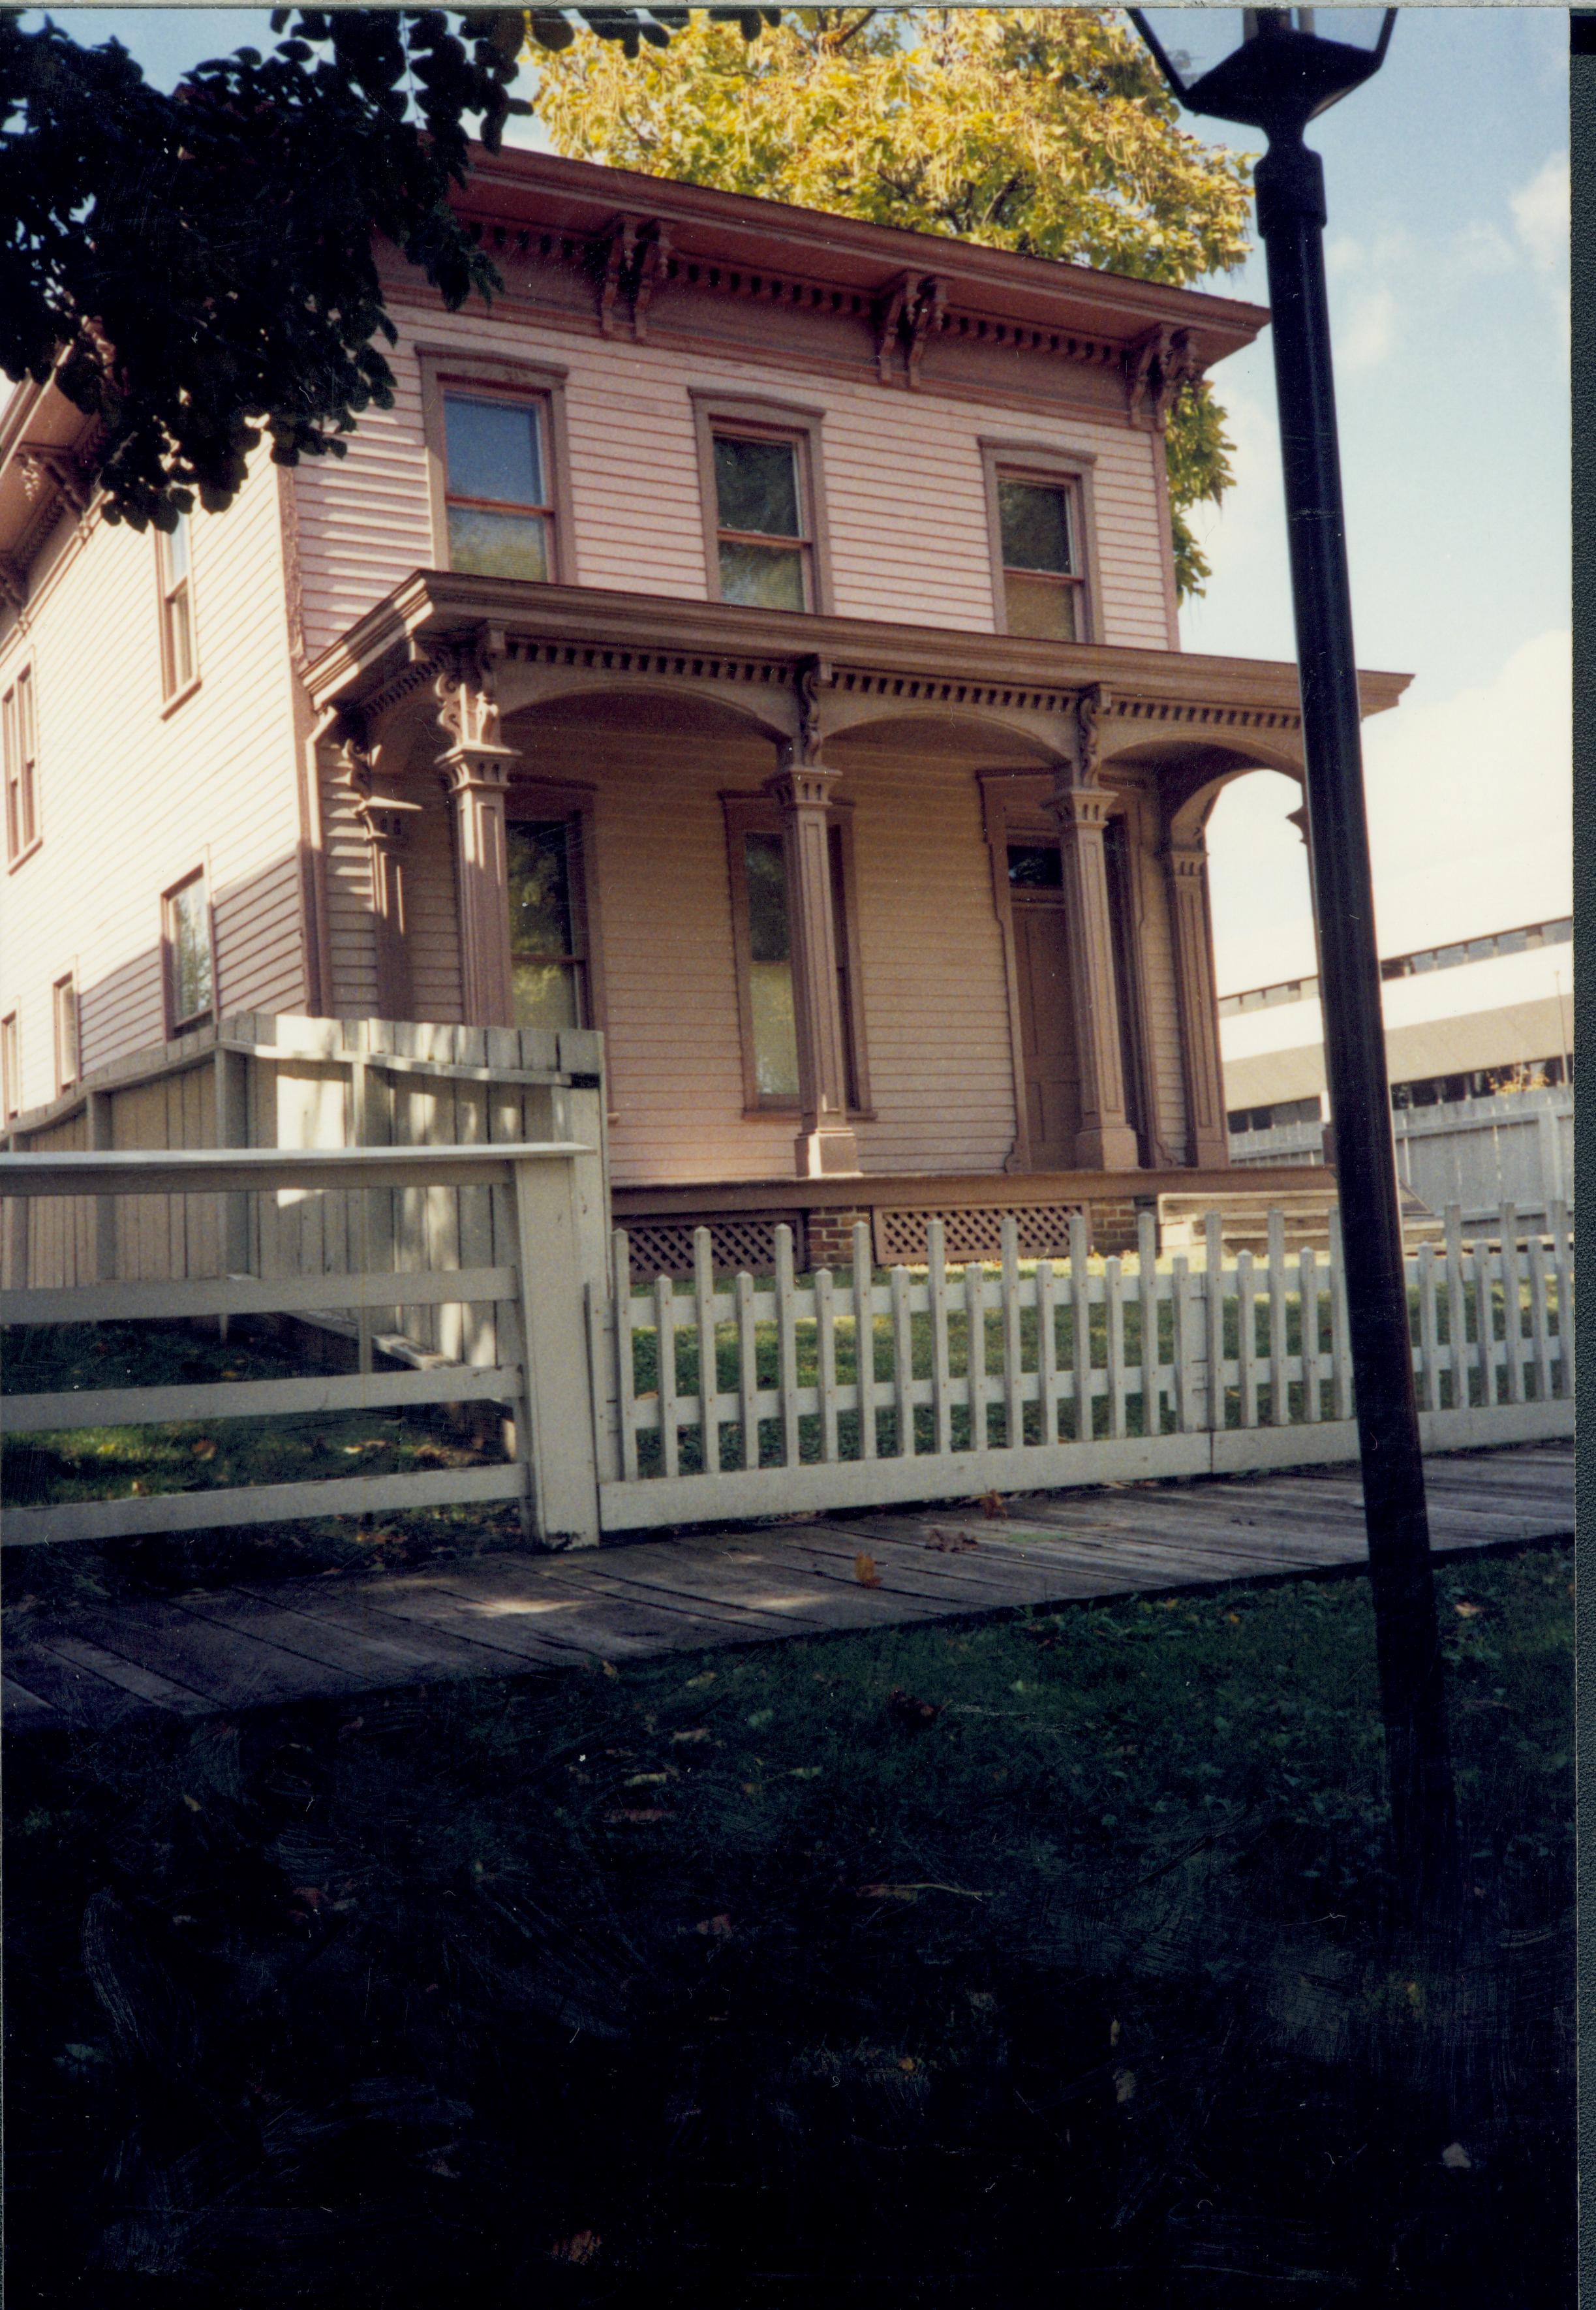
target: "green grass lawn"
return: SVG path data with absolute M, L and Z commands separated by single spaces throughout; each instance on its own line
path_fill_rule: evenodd
M 1369 1594 L 1362 1579 L 1329 1579 L 777 1645 L 210 1721 L 13 1743 L 6 1776 L 11 2280 L 17 2302 L 104 2306 L 533 2305 L 1124 2306 L 1446 2305 L 1448 2310 L 1554 2310 L 1572 2300 L 1571 1550 L 1557 1546 L 1439 1569 L 1468 1880 L 1460 1949 L 1418 1947 L 1390 1922 Z

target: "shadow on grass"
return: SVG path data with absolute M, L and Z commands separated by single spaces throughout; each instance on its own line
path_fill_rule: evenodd
M 22 2304 L 389 2310 L 412 2303 L 876 2306 L 1412 2304 L 1553 2310 L 1572 2300 L 1570 1551 L 1563 1547 L 1439 1568 L 1470 1884 L 1461 1953 L 1417 1947 L 1390 1925 L 1367 1585 L 1349 1579 L 1084 1608 L 971 1628 L 899 1629 L 175 1725 L 13 1743 L 6 1779 L 11 2286 Z

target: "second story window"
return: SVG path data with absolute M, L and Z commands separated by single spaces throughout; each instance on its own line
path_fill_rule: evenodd
M 197 677 L 197 663 L 195 641 L 191 560 L 192 534 L 189 516 L 180 515 L 174 531 L 157 534 L 157 552 L 160 590 L 163 691 L 169 701 L 187 690 Z
M 545 406 L 538 398 L 507 399 L 449 391 L 444 394 L 446 493 L 448 555 L 452 570 L 546 582 L 554 577 L 553 511 Z
M 813 607 L 812 543 L 806 517 L 806 491 L 800 444 L 795 440 L 716 429 L 713 437 L 719 598 L 756 606 L 802 611 Z
M 8 862 L 16 862 L 32 847 L 39 838 L 38 821 L 36 716 L 32 667 L 24 667 L 0 702 L 0 742 L 3 745 Z
M 213 999 L 213 968 L 207 881 L 202 870 L 169 893 L 163 902 L 163 926 L 167 957 L 169 1013 L 173 1032 L 210 1014 Z
M 53 984 L 52 998 L 56 1090 L 62 1093 L 77 1083 L 80 1071 L 78 998 L 74 977 L 70 973 Z
M 1088 638 L 1084 610 L 1084 567 L 1076 495 L 1071 484 L 1000 473 L 996 481 L 1005 628 L 1011 634 L 1073 641 Z

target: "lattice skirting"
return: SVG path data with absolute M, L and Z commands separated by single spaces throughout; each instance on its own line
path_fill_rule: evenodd
M 802 1273 L 806 1266 L 806 1247 L 802 1212 L 745 1213 L 708 1220 L 713 1265 L 717 1273 L 745 1272 L 765 1278 L 775 1273 L 776 1227 L 785 1222 L 794 1229 L 795 1269 Z M 692 1275 L 697 1220 L 638 1218 L 626 1223 L 633 1281 L 637 1282 L 663 1273 L 675 1279 Z
M 926 1259 L 926 1223 L 934 1218 L 943 1221 L 946 1258 L 951 1264 L 972 1259 L 996 1259 L 1001 1254 L 1002 1220 L 1011 1215 L 1017 1221 L 1019 1255 L 1028 1259 L 1068 1255 L 1070 1220 L 1083 1206 L 1053 1203 L 1015 1207 L 963 1207 L 942 1209 L 877 1209 L 875 1212 L 875 1253 L 880 1264 L 921 1264 Z

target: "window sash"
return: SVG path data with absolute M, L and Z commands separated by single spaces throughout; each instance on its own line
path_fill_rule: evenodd
M 13 862 L 31 847 L 37 838 L 36 725 L 31 667 L 23 668 L 0 704 L 0 746 L 4 749 L 7 856 Z
M 727 592 L 728 550 L 764 556 L 769 568 L 782 562 L 797 564 L 801 597 L 797 604 L 750 604 L 757 606 L 797 607 L 808 612 L 814 608 L 813 528 L 810 473 L 804 436 L 715 421 L 709 430 L 711 468 L 708 484 L 714 497 L 720 598 L 734 602 L 744 597 Z M 716 448 L 722 441 L 746 441 L 786 447 L 791 459 L 797 527 L 793 530 L 749 530 L 733 525 L 723 518 L 718 478 L 714 461 Z
M 519 925 L 511 906 L 511 964 L 515 1022 L 518 1028 L 580 1028 L 591 1022 L 592 1003 L 583 862 L 585 816 L 580 811 L 534 817 L 522 812 L 509 818 L 507 829 L 513 854 L 517 833 L 548 834 L 558 829 L 563 836 L 562 887 L 555 900 L 556 912 L 563 912 L 566 935 L 562 942 L 536 942 L 517 935 Z
M 487 389 L 450 391 L 447 387 L 441 395 L 445 517 L 451 569 L 468 572 L 482 564 L 469 559 L 464 543 L 472 514 L 486 517 L 477 527 L 490 538 L 496 525 L 507 543 L 516 532 L 536 539 L 542 567 L 537 573 L 514 573 L 533 576 L 534 582 L 551 582 L 555 569 L 556 510 L 553 496 L 549 414 L 546 395 L 496 393 Z M 474 401 L 526 412 L 533 420 L 541 494 L 539 498 L 500 497 L 472 491 L 457 485 L 450 473 L 448 452 L 448 404 Z M 466 518 L 456 524 L 456 512 Z M 511 574 L 487 570 L 481 574 Z
M 53 1005 L 57 1090 L 64 1091 L 75 1084 L 79 1078 L 79 1017 L 74 977 L 70 976 L 56 982 L 53 990 Z
M 209 1015 L 214 1004 L 213 966 L 206 878 L 202 872 L 170 893 L 166 901 L 169 998 L 173 1029 L 180 1028 Z

